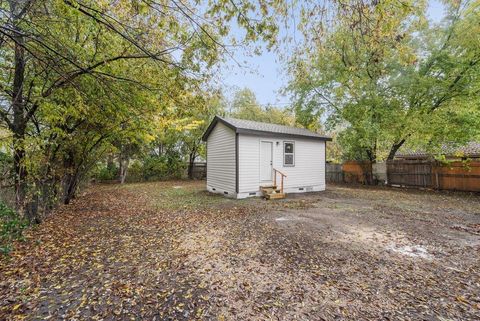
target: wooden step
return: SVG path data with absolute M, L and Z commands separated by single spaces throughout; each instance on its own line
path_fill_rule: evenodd
M 265 195 L 266 199 L 281 199 L 285 198 L 285 194 L 283 193 L 270 193 L 272 194 L 267 194 Z
M 266 186 L 260 186 L 261 189 L 277 189 L 277 186 L 275 185 L 270 185 Z
M 275 190 L 271 189 L 264 189 L 263 191 L 262 189 L 262 193 L 263 195 L 272 194 L 280 193 L 282 192 L 278 189 Z
M 266 199 L 280 199 L 285 198 L 285 194 L 280 192 L 282 191 L 276 187 L 278 186 L 272 185 L 270 186 L 261 186 L 260 188 L 263 195 Z

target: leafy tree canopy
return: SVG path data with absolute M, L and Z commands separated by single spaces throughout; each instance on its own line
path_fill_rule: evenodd
M 230 114 L 232 117 L 249 120 L 293 126 L 295 123 L 295 119 L 292 113 L 287 109 L 283 109 L 268 105 L 264 107 L 258 103 L 254 92 L 247 88 L 239 90 L 235 93 L 230 105 Z
M 99 159 L 110 153 L 120 153 L 122 162 L 128 165 L 129 155 L 156 141 L 162 133 L 170 132 L 171 128 L 185 136 L 185 145 L 190 144 L 190 134 L 204 122 L 198 115 L 206 116 L 206 104 L 200 102 L 210 100 L 208 84 L 214 71 L 213 66 L 228 54 L 228 45 L 247 45 L 259 39 L 274 44 L 277 28 L 273 13 L 282 7 L 281 1 L 254 0 L 238 3 L 228 0 L 212 1 L 94 0 L 8 0 L 0 2 L 0 126 L 11 133 L 8 143 L 13 159 L 12 177 L 15 188 L 17 210 L 33 221 L 38 220 L 38 205 L 49 207 L 59 199 L 67 203 L 74 196 L 79 183 Z M 229 34 L 232 23 L 244 30 L 241 38 L 232 39 Z
M 479 136 L 480 109 L 479 105 L 480 45 L 480 11 L 478 1 L 445 1 L 448 13 L 441 24 L 431 24 L 425 17 L 426 1 L 358 1 L 334 2 L 330 7 L 314 6 L 307 1 L 304 7 L 301 28 L 304 32 L 305 42 L 290 62 L 289 68 L 292 78 L 288 89 L 294 95 L 297 120 L 307 126 L 324 117 L 330 129 L 340 131 L 338 139 L 344 150 L 344 157 L 350 159 L 368 159 L 372 161 L 393 158 L 398 149 L 406 144 L 412 146 L 421 145 L 433 151 L 446 142 L 462 144 Z

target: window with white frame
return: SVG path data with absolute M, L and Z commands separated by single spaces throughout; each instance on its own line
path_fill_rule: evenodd
M 284 147 L 283 162 L 284 166 L 295 166 L 295 160 L 294 153 L 295 151 L 294 142 L 286 141 L 284 141 Z

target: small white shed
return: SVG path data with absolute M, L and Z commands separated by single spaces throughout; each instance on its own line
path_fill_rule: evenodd
M 215 116 L 203 136 L 203 140 L 207 142 L 207 191 L 223 194 L 228 197 L 243 198 L 262 195 L 262 187 L 271 187 L 279 193 L 283 178 L 283 188 L 282 193 L 293 193 L 325 190 L 326 142 L 332 139 L 306 129 L 252 121 Z

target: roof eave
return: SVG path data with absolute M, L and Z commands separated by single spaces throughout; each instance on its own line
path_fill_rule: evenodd
M 262 134 L 275 137 L 282 137 L 297 138 L 317 140 L 324 141 L 332 141 L 332 138 L 328 137 L 318 136 L 312 136 L 296 134 L 283 133 L 279 133 L 267 131 L 256 130 L 250 129 L 238 128 L 225 120 L 218 116 L 215 116 L 214 118 L 203 135 L 202 140 L 206 142 L 209 136 L 217 124 L 219 122 L 232 129 L 237 133 L 242 134 Z
M 274 132 L 257 130 L 247 129 L 237 128 L 235 133 L 246 134 L 260 134 L 267 135 L 273 137 L 283 137 L 296 138 L 309 139 L 325 141 L 332 141 L 332 138 L 328 137 L 318 136 L 312 136 L 296 134 L 282 133 L 278 133 Z

